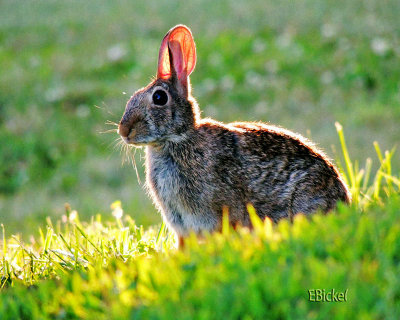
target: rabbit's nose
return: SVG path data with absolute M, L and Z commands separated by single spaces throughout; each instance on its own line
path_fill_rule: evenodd
M 128 137 L 129 134 L 131 130 L 131 127 L 125 124 L 120 123 L 118 127 L 118 134 L 122 137 Z

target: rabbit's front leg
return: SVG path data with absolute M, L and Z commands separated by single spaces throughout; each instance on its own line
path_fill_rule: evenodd
M 169 210 L 168 209 L 162 212 L 164 219 L 166 222 L 169 228 L 175 231 L 179 238 L 189 234 L 188 233 L 187 227 L 186 227 L 181 213 L 180 213 L 176 210 Z
M 184 236 L 183 238 L 183 236 L 179 236 L 178 234 L 178 248 L 179 250 L 183 250 L 185 246 Z

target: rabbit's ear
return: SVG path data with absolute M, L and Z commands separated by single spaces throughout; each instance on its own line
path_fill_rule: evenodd
M 179 83 L 187 89 L 188 77 L 195 67 L 196 61 L 196 50 L 194 41 L 190 30 L 186 26 L 178 25 L 170 30 L 163 39 L 159 52 L 158 69 L 157 77 L 163 79 L 168 79 L 175 75 Z

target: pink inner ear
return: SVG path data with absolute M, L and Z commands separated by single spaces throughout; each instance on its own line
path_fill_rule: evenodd
M 194 68 L 196 63 L 196 53 L 195 44 L 190 30 L 184 26 L 177 26 L 167 33 L 162 42 L 159 53 L 158 74 L 158 78 L 167 79 L 171 76 L 172 73 L 170 64 L 169 49 L 173 59 L 173 67 L 179 79 L 183 79 L 190 75 Z
M 173 64 L 174 70 L 178 78 L 178 79 L 182 79 L 186 76 L 187 78 L 187 69 L 185 63 L 184 57 L 181 46 L 181 43 L 175 40 L 170 40 L 169 43 L 169 48 L 173 58 Z

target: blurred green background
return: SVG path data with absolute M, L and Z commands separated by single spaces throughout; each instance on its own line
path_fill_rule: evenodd
M 385 150 L 400 143 L 400 1 L 267 1 L 263 0 L 201 1 L 62 1 L 48 0 L 24 1 L 2 0 L 0 4 L 0 223 L 6 223 L 9 232 L 28 230 L 47 216 L 63 215 L 65 201 L 79 211 L 81 217 L 101 213 L 109 215 L 109 205 L 116 200 L 121 200 L 124 209 L 140 224 L 158 223 L 160 218 L 144 190 L 143 149 L 135 153 L 141 184 L 132 166 L 121 162 L 120 148 L 115 147 L 118 136 L 106 122 L 118 122 L 128 99 L 133 92 L 148 83 L 156 71 L 158 49 L 163 36 L 174 24 L 183 23 L 191 27 L 197 44 L 198 62 L 192 77 L 193 92 L 204 114 L 226 122 L 238 120 L 262 120 L 283 126 L 311 138 L 333 158 L 339 145 L 333 122 L 338 121 L 344 126 L 352 157 L 363 161 L 370 155 L 377 166 L 372 143 L 376 139 Z M 400 160 L 398 151 L 394 163 L 398 171 Z

